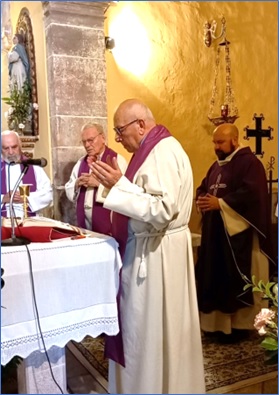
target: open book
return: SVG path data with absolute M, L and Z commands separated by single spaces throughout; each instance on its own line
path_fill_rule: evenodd
M 84 229 L 59 221 L 44 217 L 30 217 L 25 219 L 16 219 L 15 230 L 16 236 L 24 236 L 34 242 L 46 242 L 53 241 L 64 238 L 69 237 L 85 237 L 91 234 L 92 232 L 87 231 Z M 11 218 L 2 218 L 2 237 L 4 228 L 6 232 L 11 232 Z M 7 237 L 11 237 L 8 234 Z

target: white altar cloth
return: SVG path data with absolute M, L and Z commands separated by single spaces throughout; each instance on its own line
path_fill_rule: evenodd
M 43 336 L 47 350 L 53 346 L 64 347 L 69 340 L 81 341 L 87 334 L 95 338 L 102 333 L 113 335 L 117 334 L 119 330 L 117 312 L 116 296 L 119 284 L 119 271 L 122 265 L 117 242 L 111 237 L 93 233 L 91 237 L 75 240 L 66 239 L 50 243 L 32 243 L 27 246 L 30 252 L 35 288 L 36 299 Z M 16 355 L 26 358 L 33 352 L 38 350 L 44 352 L 36 318 L 31 283 L 30 268 L 26 246 L 16 246 L 12 247 L 2 247 L 1 254 L 1 266 L 4 270 L 3 278 L 6 284 L 2 290 L 1 307 L 1 364 L 5 365 Z

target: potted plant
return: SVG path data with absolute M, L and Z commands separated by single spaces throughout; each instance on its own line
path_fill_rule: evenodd
M 36 102 L 32 104 L 31 99 L 31 87 L 30 83 L 26 80 L 23 85 L 22 89 L 18 89 L 16 81 L 12 86 L 10 92 L 10 97 L 3 97 L 1 100 L 10 106 L 7 112 L 5 112 L 5 116 L 7 120 L 9 129 L 17 131 L 21 135 L 25 134 L 25 132 L 29 133 L 32 128 L 31 126 L 32 122 L 32 110 L 38 110 L 38 106 Z

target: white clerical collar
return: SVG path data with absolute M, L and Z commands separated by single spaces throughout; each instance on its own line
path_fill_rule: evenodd
M 238 148 L 234 151 L 227 157 L 223 160 L 217 160 L 217 161 L 219 165 L 220 166 L 221 166 L 225 165 L 231 161 L 234 156 L 240 149 L 244 148 L 244 147 L 241 143 Z

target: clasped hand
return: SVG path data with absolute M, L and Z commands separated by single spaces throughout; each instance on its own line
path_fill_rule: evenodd
M 214 210 L 220 210 L 220 208 L 219 201 L 217 197 L 209 194 L 207 192 L 207 194 L 203 196 L 199 196 L 196 202 L 196 204 L 198 208 L 201 212 L 204 212 Z
M 16 203 L 23 203 L 23 198 L 18 191 L 16 191 L 13 198 L 13 202 Z M 2 200 L 2 204 L 7 203 L 11 202 L 10 201 L 10 198 L 12 194 L 13 191 L 8 192 L 10 193 L 5 194 Z
M 94 176 L 93 174 L 87 173 L 81 173 L 81 176 L 78 178 L 76 183 L 77 187 L 79 187 L 83 186 L 87 188 L 90 187 L 97 187 L 99 186 L 99 182 L 98 181 Z

